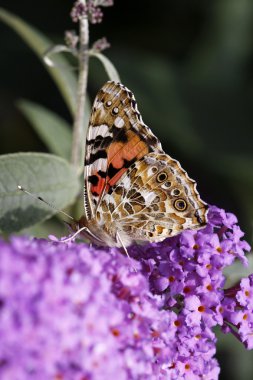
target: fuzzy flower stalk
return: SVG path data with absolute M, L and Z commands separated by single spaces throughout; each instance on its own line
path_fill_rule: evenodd
M 65 37 L 66 43 L 77 58 L 79 67 L 78 72 L 77 101 L 73 129 L 73 135 L 71 159 L 72 164 L 78 169 L 80 162 L 80 148 L 81 132 L 83 127 L 85 103 L 86 99 L 87 85 L 89 62 L 89 23 L 94 24 L 102 23 L 103 16 L 102 7 L 113 6 L 113 0 L 77 0 L 74 4 L 71 13 L 72 22 L 79 23 L 79 36 L 72 32 L 66 32 Z M 98 49 L 103 50 L 110 46 L 106 39 L 100 39 L 95 45 Z
M 212 328 L 219 325 L 224 333 L 231 333 L 249 349 L 253 348 L 253 276 L 243 279 L 232 288 L 227 289 L 223 269 L 238 259 L 246 266 L 245 252 L 251 248 L 244 240 L 235 216 L 215 207 L 209 209 L 209 222 L 206 228 L 197 232 L 187 231 L 163 242 L 142 247 L 136 245 L 130 249 L 131 256 L 136 258 L 137 273 L 132 271 L 130 261 L 116 249 L 90 247 L 83 243 L 63 244 L 59 242 L 23 237 L 14 237 L 8 242 L 0 241 L 0 379 L 5 380 L 63 380 L 154 379 L 218 379 L 220 368 L 215 356 L 216 350 L 216 338 Z

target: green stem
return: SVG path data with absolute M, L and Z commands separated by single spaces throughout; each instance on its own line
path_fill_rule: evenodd
M 76 109 L 74 121 L 73 132 L 72 150 L 71 159 L 71 163 L 78 169 L 80 162 L 80 151 L 81 143 L 85 143 L 80 141 L 82 133 L 83 124 L 84 116 L 84 110 L 86 95 L 88 72 L 88 66 L 89 56 L 88 52 L 89 44 L 89 26 L 87 17 L 82 17 L 79 22 L 79 74 L 78 78 L 77 99 Z M 83 4 L 86 5 L 86 0 L 82 0 Z

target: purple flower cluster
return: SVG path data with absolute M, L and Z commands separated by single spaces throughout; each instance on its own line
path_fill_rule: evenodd
M 141 247 L 136 245 L 130 249 L 130 255 L 138 260 L 134 264 L 138 273 L 132 271 L 132 263 L 116 249 L 90 248 L 85 244 L 52 242 L 21 237 L 12 238 L 10 242 L 0 241 L 0 379 L 5 380 L 106 380 L 112 378 L 123 380 L 199 379 L 216 380 L 219 374 L 219 365 L 214 357 L 216 350 L 216 338 L 212 327 L 219 325 L 225 333 L 231 332 L 250 349 L 253 345 L 253 276 L 241 280 L 240 284 L 224 290 L 226 279 L 221 271 L 239 257 L 245 266 L 247 261 L 243 253 L 251 248 L 241 239 L 243 235 L 234 216 L 212 206 L 209 212 L 209 223 L 205 229 L 196 232 L 186 231 L 180 235 L 162 242 Z
M 142 252 L 135 247 L 131 252 L 134 257 L 141 256 L 143 265 L 143 273 L 148 277 L 152 293 L 160 296 L 160 307 L 165 310 L 176 312 L 178 328 L 175 341 L 176 347 L 174 359 L 178 366 L 183 367 L 185 362 L 193 372 L 192 377 L 188 374 L 186 378 L 199 378 L 194 376 L 200 371 L 199 376 L 210 364 L 212 368 L 205 378 L 212 379 L 217 378 L 218 370 L 212 358 L 215 352 L 216 338 L 212 331 L 213 327 L 219 325 L 225 333 L 231 332 L 249 349 L 253 348 L 253 276 L 242 280 L 240 286 L 236 286 L 230 289 L 225 289 L 226 278 L 223 274 L 223 269 L 233 263 L 237 257 L 246 267 L 247 261 L 244 252 L 250 250 L 250 246 L 241 239 L 244 235 L 237 224 L 237 220 L 235 216 L 215 207 L 211 207 L 208 216 L 209 222 L 206 228 L 197 232 L 187 231 L 176 237 L 163 242 L 142 248 Z M 183 373 L 177 374 L 183 378 Z
M 101 23 L 103 18 L 103 13 L 101 9 L 101 6 L 105 7 L 114 5 L 113 4 L 113 0 L 89 0 L 85 1 L 77 0 L 74 4 L 74 5 L 71 12 L 71 17 L 74 22 L 78 22 L 81 18 L 86 17 L 87 17 L 92 24 L 94 24 Z
M 223 305 L 222 315 L 223 313 L 224 323 L 222 329 L 224 333 L 231 333 L 242 342 L 245 346 L 249 350 L 253 349 L 253 274 L 247 278 L 243 278 L 238 286 L 234 286 L 233 288 L 225 290 L 225 297 L 222 307 Z

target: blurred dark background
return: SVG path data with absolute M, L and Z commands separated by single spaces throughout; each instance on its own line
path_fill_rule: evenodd
M 118 69 L 122 82 L 134 92 L 145 121 L 160 139 L 166 152 L 180 161 L 191 177 L 197 180 L 199 190 L 203 199 L 236 214 L 249 242 L 252 243 L 253 183 L 252 124 L 253 118 L 253 0 L 161 0 L 156 2 L 149 0 L 116 1 L 114 7 L 104 8 L 104 20 L 102 24 L 90 27 L 91 43 L 106 35 L 112 47 L 105 52 Z M 18 36 L 4 24 L 0 24 L 0 44 L 1 48 L 0 73 L 0 154 L 21 151 L 47 151 L 45 147 L 28 122 L 15 105 L 20 98 L 28 99 L 43 105 L 62 116 L 71 123 L 71 117 L 56 87 L 36 56 Z M 69 17 L 72 1 L 50 0 L 35 2 L 31 0 L 17 1 L 0 0 L 0 5 L 32 24 L 57 43 L 61 43 L 64 31 L 75 27 Z M 235 339 L 222 336 L 218 354 L 222 370 L 220 379 L 252 379 L 253 372 L 252 365 L 253 354 L 245 351 Z M 94 98 L 96 92 L 107 78 L 100 64 L 93 58 L 90 62 L 89 85 L 90 98 Z

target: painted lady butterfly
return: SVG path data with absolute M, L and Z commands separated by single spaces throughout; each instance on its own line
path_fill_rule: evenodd
M 87 135 L 84 174 L 84 206 L 85 214 L 73 227 L 75 231 L 82 228 L 84 236 L 96 244 L 121 247 L 125 248 L 135 241 L 158 242 L 175 235 L 187 229 L 198 229 L 204 227 L 207 221 L 207 205 L 201 200 L 196 188 L 196 182 L 190 179 L 179 163 L 164 152 L 159 141 L 144 123 L 140 114 L 133 94 L 122 84 L 108 81 L 99 91 L 94 101 Z

